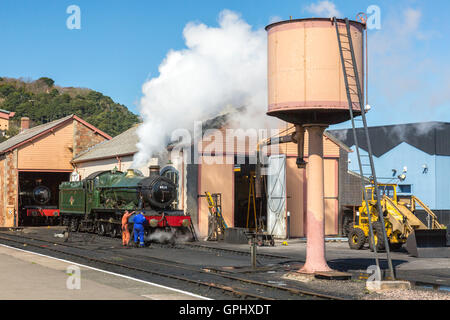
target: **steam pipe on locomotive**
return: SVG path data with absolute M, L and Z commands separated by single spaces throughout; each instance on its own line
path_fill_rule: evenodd
M 114 170 L 97 172 L 92 174 L 83 180 L 74 182 L 63 182 L 60 186 L 59 206 L 63 224 L 70 227 L 70 231 L 78 231 L 95 232 L 100 235 L 109 235 L 116 238 L 120 233 L 122 216 L 125 210 L 143 212 L 147 222 L 145 226 L 147 238 L 157 230 L 164 231 L 176 237 L 182 235 L 195 240 L 195 232 L 192 225 L 191 217 L 183 211 L 175 209 L 173 205 L 177 198 L 177 186 L 169 179 L 154 172 L 148 177 L 144 177 L 139 171 L 129 169 L 126 173 Z M 129 225 L 132 225 L 133 215 L 129 220 Z

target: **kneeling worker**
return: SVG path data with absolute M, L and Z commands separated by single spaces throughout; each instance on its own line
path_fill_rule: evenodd
M 137 246 L 138 240 L 139 237 L 139 247 L 144 247 L 144 226 L 143 226 L 146 221 L 145 216 L 144 218 L 143 212 L 139 212 L 133 219 L 134 225 L 134 230 L 133 228 L 134 234 L 134 241 Z

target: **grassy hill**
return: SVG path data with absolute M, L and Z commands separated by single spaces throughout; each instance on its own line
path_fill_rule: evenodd
M 44 77 L 34 81 L 30 81 L 19 79 L 0 77 L 0 109 L 11 111 L 16 113 L 12 121 L 11 131 L 7 135 L 12 136 L 17 132 L 21 117 L 26 116 L 30 118 L 32 125 L 38 125 L 58 119 L 71 114 L 75 114 L 96 127 L 112 136 L 117 135 L 125 131 L 140 121 L 139 117 L 128 110 L 126 106 L 114 102 L 111 98 L 93 90 L 84 88 L 62 87 L 55 85 L 52 79 Z

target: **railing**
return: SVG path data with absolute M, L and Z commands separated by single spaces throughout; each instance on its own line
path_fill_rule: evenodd
M 415 202 L 419 203 L 419 206 L 423 208 L 427 214 L 431 217 L 432 221 L 431 228 L 434 229 L 444 229 L 444 226 L 439 223 L 437 219 L 437 216 L 433 213 L 429 207 L 424 204 L 421 200 L 414 196 L 412 196 L 411 199 L 411 205 L 412 211 L 416 211 L 415 210 L 416 205 Z

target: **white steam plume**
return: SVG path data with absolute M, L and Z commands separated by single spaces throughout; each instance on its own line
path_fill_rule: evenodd
M 139 142 L 137 145 L 139 150 L 134 159 L 134 167 L 144 165 L 150 157 L 164 149 L 172 132 L 177 129 L 183 128 L 192 131 L 195 121 L 209 119 L 218 115 L 227 108 L 246 107 L 245 118 L 251 118 L 254 129 L 268 118 L 265 115 L 267 103 L 267 54 L 266 33 L 264 29 L 254 30 L 235 12 L 225 10 L 220 13 L 217 28 L 200 23 L 188 23 L 183 32 L 186 49 L 176 51 L 171 49 L 159 67 L 159 76 L 150 80 L 143 85 L 143 97 L 140 104 L 140 112 L 144 122 L 138 129 Z

